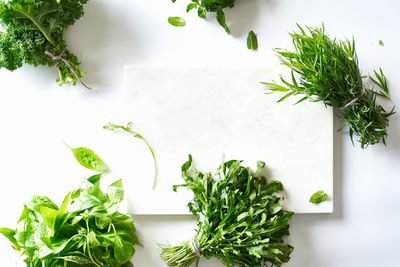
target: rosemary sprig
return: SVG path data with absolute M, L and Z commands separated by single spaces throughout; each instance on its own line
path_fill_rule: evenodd
M 263 84 L 268 85 L 271 92 L 283 92 L 287 93 L 277 101 L 282 101 L 293 95 L 305 95 L 296 104 L 307 99 L 313 102 L 322 102 L 327 106 L 337 107 L 340 115 L 343 120 L 343 128 L 348 126 L 351 139 L 354 145 L 353 136 L 357 137 L 363 149 L 381 141 L 386 145 L 388 117 L 394 114 L 394 106 L 390 111 L 386 111 L 382 106 L 375 102 L 378 95 L 390 100 L 387 82 L 382 70 L 374 72 L 375 78 L 371 77 L 372 81 L 382 89 L 377 92 L 363 83 L 363 77 L 359 68 L 354 39 L 352 41 L 332 39 L 326 34 L 324 24 L 321 28 L 309 27 L 305 30 L 298 25 L 299 33 L 294 32 L 289 34 L 293 38 L 294 52 L 282 49 L 275 49 L 282 64 L 288 66 L 292 71 L 291 82 L 281 77 L 282 85 L 268 82 Z

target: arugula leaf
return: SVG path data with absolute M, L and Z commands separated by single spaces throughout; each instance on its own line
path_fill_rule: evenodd
M 72 152 L 76 160 L 84 167 L 88 169 L 98 171 L 103 173 L 107 169 L 105 164 L 97 154 L 90 149 L 86 147 L 81 147 L 73 148 L 69 146 L 64 142 L 64 143 Z
M 153 159 L 154 169 L 154 177 L 152 185 L 152 189 L 156 188 L 155 187 L 157 176 L 157 163 L 156 161 L 154 152 L 150 145 L 144 137 L 137 132 L 133 130 L 132 129 L 133 124 L 134 123 L 130 122 L 125 126 L 108 123 L 107 125 L 103 126 L 103 130 L 104 129 L 112 131 L 122 130 L 128 133 L 133 135 L 136 138 L 142 139 L 143 140 L 150 151 Z
M 225 15 L 223 11 L 221 10 L 220 9 L 217 13 L 217 20 L 220 25 L 225 29 L 226 33 L 230 34 L 231 33 L 229 28 L 228 27 L 226 23 Z
M 0 233 L 10 240 L 12 246 L 24 255 L 27 266 L 78 266 L 115 267 L 132 266 L 130 261 L 135 251 L 134 246 L 140 244 L 136 235 L 133 220 L 127 215 L 117 212 L 117 205 L 122 201 L 123 195 L 122 181 L 119 180 L 110 185 L 106 196 L 101 190 L 99 183 L 99 175 L 87 179 L 83 185 L 73 192 L 81 192 L 73 198 L 71 193 L 67 194 L 59 209 L 48 197 L 34 197 L 24 208 L 15 230 L 0 227 Z M 105 207 L 116 207 L 112 210 Z M 101 227 L 98 226 L 101 221 Z
M 327 200 L 328 196 L 323 190 L 319 190 L 321 191 L 318 191 L 311 196 L 309 201 L 312 203 L 313 203 L 317 204 L 322 202 L 326 200 Z
M 249 50 L 257 50 L 258 48 L 258 42 L 257 37 L 253 31 L 251 31 L 248 33 L 247 42 L 247 46 Z
M 197 218 L 197 231 L 192 241 L 186 241 L 177 246 L 167 245 L 160 245 L 160 258 L 169 266 L 176 266 L 187 267 L 194 262 L 198 262 L 201 255 L 207 259 L 215 257 L 221 260 L 224 265 L 229 266 L 263 267 L 268 266 L 281 266 L 289 260 L 293 247 L 284 243 L 283 238 L 289 234 L 289 222 L 294 212 L 285 211 L 282 207 L 283 197 L 277 195 L 282 188 L 282 184 L 277 181 L 269 181 L 260 174 L 266 163 L 257 162 L 257 171 L 253 174 L 248 167 L 241 166 L 241 161 L 233 160 L 222 163 L 213 176 L 208 172 L 201 172 L 191 167 L 193 158 L 189 154 L 189 160 L 182 165 L 182 177 L 186 184 L 173 186 L 174 191 L 181 186 L 193 191 L 194 197 L 188 204 L 189 209 Z
M 179 27 L 185 26 L 185 24 L 186 24 L 184 19 L 180 17 L 170 17 L 169 16 L 168 21 L 172 26 Z
M 66 1 L 54 0 L 10 0 L 8 1 L 0 1 L 0 18 L 4 31 L 0 33 L 0 68 L 5 68 L 11 71 L 21 67 L 25 63 L 35 66 L 42 65 L 54 67 L 58 70 L 59 76 L 57 80 L 60 84 L 70 84 L 75 85 L 78 80 L 89 89 L 81 80 L 83 73 L 79 66 L 80 64 L 76 56 L 71 53 L 67 48 L 64 38 L 64 33 L 67 28 L 72 25 L 84 14 L 83 10 L 83 6 L 89 0 L 70 0 Z
M 313 102 L 321 102 L 327 106 L 337 107 L 339 114 L 343 121 L 342 129 L 348 127 L 351 140 L 353 143 L 353 137 L 357 136 L 362 149 L 381 142 L 386 145 L 387 129 L 389 122 L 388 118 L 394 114 L 394 107 L 388 111 L 376 101 L 377 94 L 389 99 L 389 92 L 384 74 L 375 71 L 376 79 L 372 78 L 372 81 L 384 90 L 377 92 L 364 83 L 358 63 L 354 40 L 345 40 L 331 39 L 325 32 L 325 28 L 308 27 L 304 29 L 298 25 L 299 32 L 290 33 L 294 47 L 293 51 L 282 49 L 275 49 L 282 64 L 292 69 L 292 77 L 287 80 L 281 76 L 282 86 L 273 81 L 266 84 L 271 92 L 285 92 L 285 94 L 278 102 L 282 101 L 292 96 L 304 95 L 297 103 L 301 102 L 307 99 Z

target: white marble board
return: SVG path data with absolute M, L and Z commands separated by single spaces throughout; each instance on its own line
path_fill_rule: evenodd
M 127 208 L 130 213 L 139 214 L 188 214 L 186 205 L 192 195 L 183 188 L 176 193 L 172 191 L 172 185 L 182 183 L 180 176 L 180 166 L 186 161 L 188 154 L 192 154 L 195 166 L 201 170 L 214 172 L 221 160 L 221 156 L 225 153 L 225 160 L 240 159 L 250 166 L 255 166 L 258 159 L 266 162 L 266 176 L 271 179 L 279 179 L 285 186 L 286 208 L 299 213 L 328 213 L 333 211 L 333 110 L 320 104 L 306 101 L 293 106 L 297 99 L 290 99 L 280 103 L 275 103 L 282 95 L 265 95 L 266 87 L 259 82 L 277 78 L 283 69 L 278 65 L 274 65 L 269 68 L 261 67 L 235 67 L 217 66 L 213 67 L 179 66 L 125 66 L 124 116 L 133 120 L 137 129 L 146 137 L 154 149 L 158 164 L 158 176 L 155 190 L 151 190 L 151 182 L 153 173 L 150 153 L 129 153 L 132 162 L 147 162 L 144 167 L 126 174 L 124 181 L 127 193 Z M 328 193 L 329 201 L 316 205 L 308 202 L 310 195 L 316 191 L 321 189 Z

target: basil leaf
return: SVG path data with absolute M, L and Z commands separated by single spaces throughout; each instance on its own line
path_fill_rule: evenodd
M 10 229 L 6 228 L 0 228 L 0 233 L 4 235 L 10 242 L 13 248 L 17 250 L 20 250 L 20 246 L 19 246 L 17 241 L 14 236 L 15 234 L 15 230 Z
M 257 50 L 258 48 L 258 42 L 257 37 L 253 31 L 250 31 L 248 34 L 247 41 L 247 45 L 248 49 L 253 50 Z
M 326 200 L 327 200 L 328 196 L 323 190 L 319 190 L 321 191 L 318 191 L 311 196 L 309 202 L 317 204 L 322 202 Z
M 123 199 L 124 195 L 124 192 L 122 184 L 122 180 L 121 179 L 108 186 L 107 193 L 108 198 L 109 200 L 112 204 L 116 203 L 120 203 Z
M 198 9 L 198 16 L 201 18 L 206 18 L 206 13 L 207 13 L 206 9 L 202 6 L 199 6 Z
M 197 7 L 199 5 L 196 3 L 191 3 L 187 5 L 187 7 L 186 11 L 188 12 L 193 9 Z
M 84 167 L 88 169 L 97 171 L 101 172 L 105 172 L 106 168 L 105 164 L 97 154 L 90 149 L 86 147 L 82 147 L 74 148 L 70 147 L 64 142 L 67 147 L 71 149 L 76 160 Z
M 122 239 L 116 232 L 115 234 L 115 240 L 114 249 L 115 259 L 116 259 L 118 263 L 123 264 L 129 261 L 132 257 L 135 251 L 135 250 L 131 243 Z
M 220 9 L 217 13 L 217 20 L 219 24 L 223 27 L 228 34 L 230 34 L 231 33 L 229 28 L 228 27 L 226 23 L 225 15 L 223 11 L 221 10 Z
M 185 20 L 183 18 L 179 17 L 169 17 L 168 20 L 168 22 L 172 25 L 176 27 L 180 27 L 185 26 Z

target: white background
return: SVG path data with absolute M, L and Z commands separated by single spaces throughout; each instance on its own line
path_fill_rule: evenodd
M 123 66 L 127 64 L 167 64 L 171 63 L 194 64 L 263 64 L 270 56 L 272 47 L 290 47 L 290 40 L 286 32 L 295 29 L 295 23 L 319 26 L 323 21 L 330 35 L 341 38 L 355 36 L 361 68 L 368 74 L 374 68 L 382 67 L 388 78 L 393 101 L 400 106 L 400 76 L 398 70 L 400 40 L 398 32 L 400 2 L 394 1 L 250 0 L 237 0 L 235 8 L 225 11 L 232 31 L 232 36 L 226 35 L 211 15 L 205 22 L 193 13 L 186 16 L 184 7 L 187 1 L 180 0 L 175 5 L 166 0 L 118 0 L 110 1 L 92 0 L 87 6 L 85 16 L 68 31 L 66 36 L 70 49 L 82 60 L 82 67 L 87 73 L 85 81 L 96 89 L 92 93 L 81 87 L 57 86 L 54 81 L 57 71 L 41 67 L 37 69 L 27 66 L 13 73 L 0 71 L 1 88 L 0 103 L 1 124 L 0 157 L 2 170 L 0 194 L 1 226 L 13 227 L 22 208 L 22 203 L 32 194 L 44 194 L 52 196 L 52 187 L 65 187 L 66 191 L 79 180 L 74 173 L 87 174 L 75 165 L 69 154 L 53 166 L 47 166 L 45 155 L 50 158 L 52 149 L 66 149 L 48 137 L 67 138 L 76 145 L 85 145 L 93 147 L 89 140 L 79 140 L 79 135 L 66 137 L 59 132 L 45 132 L 40 140 L 30 139 L 30 131 L 40 131 L 43 122 L 60 124 L 54 114 L 60 113 L 59 120 L 68 120 L 68 113 L 73 114 L 72 118 L 78 114 L 97 121 L 101 118 L 107 119 L 107 112 L 112 104 L 121 96 L 123 87 Z M 291 223 L 291 236 L 289 241 L 295 248 L 290 262 L 285 266 L 308 267 L 400 266 L 400 260 L 398 255 L 400 234 L 399 228 L 400 177 L 400 125 L 399 114 L 390 119 L 388 147 L 377 145 L 364 150 L 353 146 L 345 133 L 334 133 L 334 168 L 335 212 L 329 215 L 296 215 Z M 173 242 L 190 238 L 194 228 L 194 219 L 189 217 L 143 216 L 135 218 L 139 236 L 146 249 L 138 249 L 133 261 L 136 266 L 163 266 L 158 259 L 155 243 L 168 241 Z M 1 266 L 15 266 L 16 254 L 8 246 L 7 241 L 0 239 Z M 260 47 L 258 52 L 247 51 L 245 41 L 250 28 L 258 35 Z M 176 15 L 185 17 L 188 25 L 182 28 L 174 28 L 167 23 L 167 17 Z M 41 177 L 54 174 L 54 180 L 45 184 L 41 183 Z M 201 266 L 221 266 L 217 261 L 202 261 Z M 26 188 L 23 182 L 33 178 L 38 184 Z M 4 151 L 1 148 L 12 143 L 16 149 Z M 39 120 L 32 120 L 30 113 L 37 115 Z M 385 43 L 384 47 L 377 45 L 380 39 Z M 340 121 L 336 119 L 335 127 L 340 128 Z M 23 175 L 29 169 L 31 176 Z

